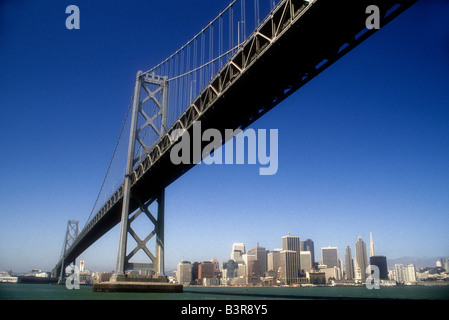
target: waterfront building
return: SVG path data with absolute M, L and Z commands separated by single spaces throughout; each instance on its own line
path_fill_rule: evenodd
M 337 247 L 325 247 L 327 248 L 322 248 L 322 264 L 327 265 L 328 268 L 338 267 L 338 251 Z
M 388 272 L 388 279 L 391 280 L 395 281 L 396 277 L 396 270 L 394 269 L 389 269 Z
M 404 266 L 401 264 L 395 264 L 394 268 L 393 270 L 389 270 L 389 275 L 390 279 L 394 280 L 399 283 L 413 283 L 417 281 L 416 274 L 416 269 L 414 265 L 412 264 L 406 265 L 408 266 Z
M 315 261 L 316 263 L 314 252 L 314 242 L 310 239 L 308 239 L 304 241 L 300 241 L 300 251 L 309 251 L 311 254 L 312 267 L 315 266 Z
M 341 280 L 341 272 L 339 268 L 335 266 L 336 267 L 326 268 L 320 268 L 320 272 L 324 273 L 325 275 L 326 283 L 328 283 L 330 279 L 337 280 Z
M 289 234 L 289 235 L 282 237 L 282 250 L 285 251 L 292 251 L 296 252 L 296 255 L 294 255 L 295 261 L 288 265 L 289 270 L 294 270 L 290 268 L 295 268 L 295 271 L 291 271 L 297 275 L 295 275 L 296 279 L 299 276 L 300 272 L 300 237 L 298 236 L 293 236 Z M 289 259 L 284 260 L 290 263 L 290 258 L 294 256 L 290 253 L 285 255 L 289 257 Z M 282 254 L 281 256 L 281 262 L 282 260 Z
M 311 272 L 306 273 L 309 283 L 314 284 L 326 284 L 326 277 L 325 272 L 318 272 L 312 269 Z
M 402 264 L 395 264 L 394 271 L 394 276 L 393 280 L 397 281 L 399 283 L 404 283 L 405 281 L 404 268 Z
M 281 256 L 280 281 L 287 285 L 298 283 L 299 269 L 298 260 L 297 255 L 298 257 L 298 252 L 293 250 L 282 250 L 280 254 Z
M 211 261 L 204 261 L 198 265 L 198 283 L 203 285 L 204 279 L 209 279 L 214 278 L 214 274 L 215 264 Z
M 405 273 L 404 271 L 405 278 L 405 282 L 408 283 L 413 283 L 417 281 L 416 276 L 416 269 L 414 265 L 412 264 L 408 264 L 405 268 Z
M 261 271 L 260 262 L 256 259 L 251 259 L 248 263 L 248 270 L 246 280 L 247 278 L 247 284 L 256 284 L 260 283 L 261 275 Z
M 370 259 L 370 265 L 374 265 L 378 267 L 379 269 L 379 278 L 382 280 L 387 280 L 388 278 L 388 274 L 387 261 L 385 256 L 371 256 Z
M 267 252 L 266 248 L 262 247 L 259 247 L 259 244 L 257 244 L 257 247 L 253 249 L 252 249 L 255 253 L 256 259 L 259 263 L 260 271 L 261 276 L 265 276 L 264 275 L 267 270 Z
M 443 268 L 446 271 L 444 272 L 449 272 L 449 259 L 443 258 L 444 257 L 440 258 L 440 259 L 436 261 L 436 266 L 439 267 Z
M 238 263 L 231 259 L 226 262 L 223 263 L 223 274 L 226 279 L 231 280 L 235 277 L 238 269 Z
M 312 263 L 311 252 L 309 251 L 300 251 L 300 274 L 304 275 L 311 270 L 313 266 Z
M 18 277 L 12 276 L 11 276 L 10 272 L 4 272 L 0 271 L 0 283 L 17 283 L 18 281 Z
M 351 252 L 351 249 L 349 245 L 348 244 L 346 248 L 345 259 L 345 279 L 349 280 L 353 280 L 354 278 L 354 265 Z
M 247 276 L 249 276 L 259 278 L 262 276 L 261 272 L 261 268 L 260 263 L 256 258 L 255 260 L 255 256 L 249 256 L 250 259 L 248 260 L 247 267 Z
M 244 263 L 238 263 L 237 266 L 237 273 L 236 277 L 246 277 L 247 273 L 246 266 Z
M 243 243 L 234 243 L 232 247 L 231 257 L 230 258 L 238 263 L 243 263 L 243 255 L 246 253 L 245 248 L 245 244 Z
M 367 256 L 366 243 L 363 241 L 361 236 L 359 236 L 357 241 L 355 245 L 355 279 L 364 282 L 366 279 L 366 269 L 368 266 Z
M 343 260 L 339 258 L 338 261 L 339 276 L 339 280 L 342 280 L 344 277 L 344 265 Z
M 375 255 L 375 253 L 373 239 L 371 231 L 370 234 L 370 257 L 376 256 Z
M 176 277 L 177 275 L 177 283 L 179 284 L 188 285 L 191 283 L 192 279 L 192 265 L 190 261 L 182 261 L 178 263 Z
M 198 262 L 194 262 L 192 265 L 192 281 L 197 283 L 198 282 L 199 272 L 199 264 Z
M 275 249 L 273 250 L 267 254 L 267 267 L 268 271 L 272 271 L 275 273 L 275 277 L 279 277 L 279 269 L 281 264 L 280 259 L 280 252 L 283 250 L 279 249 Z
M 244 262 L 245 268 L 245 275 L 247 275 L 249 274 L 249 270 L 248 268 L 251 261 L 252 264 L 252 261 L 256 260 L 256 256 L 251 251 L 247 251 L 242 257 Z

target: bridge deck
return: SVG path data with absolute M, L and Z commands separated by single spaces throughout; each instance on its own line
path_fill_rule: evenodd
M 159 191 L 169 185 L 194 166 L 185 164 L 175 165 L 170 161 L 170 151 L 176 142 L 170 140 L 170 133 L 176 129 L 185 129 L 192 135 L 192 125 L 194 121 L 201 121 L 202 131 L 212 128 L 220 130 L 240 128 L 244 129 L 371 35 L 377 30 L 367 30 L 365 23 L 367 16 L 365 10 L 368 5 L 378 5 L 381 13 L 381 28 L 418 0 L 318 0 L 309 2 L 300 0 L 285 0 L 279 4 L 242 45 L 168 131 L 153 147 L 152 151 L 135 167 L 131 192 L 144 202 L 154 199 Z M 72 261 L 103 235 L 120 222 L 122 198 L 122 187 L 121 185 L 103 207 L 82 231 L 80 235 L 68 251 L 66 261 Z M 131 198 L 130 213 L 138 209 L 138 203 Z M 60 260 L 53 271 L 57 273 L 61 266 Z

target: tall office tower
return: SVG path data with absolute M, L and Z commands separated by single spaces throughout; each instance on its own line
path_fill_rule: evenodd
M 328 268 L 338 267 L 338 252 L 337 247 L 325 247 L 327 248 L 322 248 L 322 264 L 327 265 L 327 269 Z
M 199 263 L 198 274 L 198 281 L 200 285 L 202 285 L 205 278 L 206 279 L 210 279 L 214 278 L 214 263 L 210 261 L 205 261 L 200 264 Z
M 226 279 L 228 279 L 232 280 L 236 275 L 238 267 L 238 264 L 233 260 L 231 259 L 226 262 L 223 262 L 223 267 L 224 271 L 226 268 Z
M 291 250 L 297 252 L 296 259 L 297 259 L 296 264 L 298 268 L 298 273 L 299 275 L 300 261 L 300 237 L 298 236 L 287 235 L 287 236 L 282 237 L 282 249 L 285 250 Z
M 192 264 L 188 261 L 181 261 L 183 262 L 179 262 L 177 269 L 177 282 L 178 284 L 182 284 L 189 285 L 192 280 Z
M 243 260 L 242 255 L 246 253 L 245 248 L 245 244 L 243 243 L 234 243 L 232 249 L 231 255 L 231 259 L 239 263 L 243 263 Z
M 259 261 L 255 259 L 252 259 L 248 261 L 247 270 L 247 275 L 248 277 L 259 278 L 262 276 L 260 265 Z
M 265 276 L 264 275 L 267 270 L 267 250 L 263 247 L 259 247 L 259 244 L 257 244 L 257 247 L 252 249 L 253 252 L 255 253 L 256 259 L 259 263 L 260 270 L 261 276 Z
M 436 261 L 436 267 L 440 267 L 444 269 L 447 272 L 449 272 L 449 259 L 443 257 L 441 258 L 440 259 Z
M 366 243 L 363 241 L 361 236 L 359 236 L 357 241 L 355 245 L 355 275 L 357 280 L 365 281 L 366 279 L 366 268 L 368 267 L 367 256 Z
M 297 256 L 298 256 L 298 252 L 293 250 L 282 250 L 280 254 L 281 256 L 281 266 L 280 270 L 281 270 L 280 278 L 283 283 L 287 285 L 298 283 L 298 276 L 299 268 Z
M 416 270 L 414 265 L 412 264 L 408 264 L 404 269 L 404 277 L 406 282 L 416 282 Z
M 371 256 L 370 259 L 370 265 L 377 266 L 379 269 L 379 279 L 383 280 L 387 280 L 388 278 L 388 272 L 387 265 L 387 261 L 385 256 Z
M 393 279 L 399 283 L 404 283 L 405 281 L 404 268 L 402 264 L 395 264 L 395 269 L 394 267 L 395 274 L 395 278 Z
M 243 243 L 233 243 L 232 251 L 241 251 L 243 255 L 246 251 L 245 250 L 245 244 Z
M 245 275 L 251 275 L 251 271 L 249 268 L 250 264 L 252 265 L 254 260 L 256 260 L 256 256 L 251 250 L 249 251 L 243 255 L 243 259 L 245 267 Z
M 283 250 L 279 249 L 275 249 L 273 250 L 267 254 L 267 270 L 270 271 L 275 271 L 276 276 L 278 276 L 278 273 L 280 265 L 280 252 Z
M 344 273 L 344 263 L 342 259 L 340 257 L 338 260 L 338 266 L 339 276 L 339 280 L 343 279 Z
M 312 266 L 311 252 L 309 251 L 300 251 L 300 268 L 301 274 L 304 274 L 311 271 L 313 264 Z
M 214 265 L 214 271 L 218 272 L 219 270 L 220 272 L 220 268 L 219 261 L 216 259 L 212 259 L 211 261 Z
M 240 277 L 245 276 L 247 275 L 246 271 L 246 267 L 245 263 L 238 263 L 237 266 L 237 272 L 236 270 L 237 275 L 235 276 Z
M 345 278 L 348 280 L 350 280 L 354 279 L 354 266 L 351 251 L 351 247 L 350 249 L 349 244 L 346 248 L 345 261 Z
M 300 251 L 310 251 L 311 253 L 312 266 L 314 266 L 316 261 L 315 262 L 314 247 L 314 242 L 310 239 L 308 239 L 304 241 L 300 241 Z
M 194 262 L 192 265 L 192 281 L 197 282 L 198 280 L 198 276 L 199 264 L 198 262 Z
M 375 253 L 373 239 L 371 231 L 370 234 L 370 257 L 376 256 L 375 255 Z

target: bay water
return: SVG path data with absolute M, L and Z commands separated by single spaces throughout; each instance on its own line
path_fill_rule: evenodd
M 395 299 L 406 300 L 410 299 L 421 300 L 449 300 L 449 286 L 404 286 L 384 287 L 369 290 L 365 286 L 325 287 L 193 287 L 184 287 L 184 292 L 180 293 L 119 293 L 93 292 L 92 286 L 82 286 L 78 289 L 69 290 L 64 285 L 44 284 L 0 283 L 0 300 L 339 300 L 366 299 L 381 300 Z

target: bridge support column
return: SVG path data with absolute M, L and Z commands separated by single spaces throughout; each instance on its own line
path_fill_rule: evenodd
M 156 241 L 156 266 L 155 270 L 157 275 L 165 275 L 164 264 L 164 226 L 165 204 L 165 190 L 162 190 L 159 195 L 157 200 L 158 206 L 158 218 L 157 223 L 155 227 L 157 236 Z
M 126 223 L 127 228 L 125 230 L 122 223 L 121 230 L 121 236 L 120 241 L 123 241 L 123 238 L 127 238 L 129 233 L 136 242 L 136 247 L 127 253 L 126 244 L 121 252 L 122 246 L 119 247 L 119 253 L 117 262 L 117 266 L 123 269 L 117 269 L 115 276 L 114 274 L 112 281 L 121 282 L 132 281 L 125 276 L 125 270 L 142 270 L 154 272 L 151 279 L 157 282 L 165 282 L 164 257 L 164 214 L 165 190 L 163 189 L 155 199 L 151 199 L 147 203 L 143 203 L 137 196 L 131 194 L 130 197 L 139 204 L 139 209 L 129 216 Z M 141 239 L 132 228 L 133 221 L 142 214 L 143 212 L 154 225 L 154 229 L 145 238 Z M 130 259 L 141 249 L 151 261 L 151 263 L 138 263 L 130 262 Z M 148 241 L 156 234 L 156 253 L 154 256 L 147 246 Z M 152 214 L 149 208 L 156 200 L 158 206 L 157 211 L 157 218 Z M 137 279 L 131 279 L 134 281 Z
M 127 242 L 129 205 L 131 186 L 131 176 L 133 172 L 135 147 L 137 123 L 140 106 L 140 96 L 141 86 L 140 81 L 141 71 L 137 72 L 133 103 L 133 107 L 131 125 L 128 149 L 127 166 L 124 181 L 124 189 L 122 209 L 121 220 L 121 224 L 119 245 L 117 262 L 116 267 L 116 274 L 124 274 L 125 270 L 125 261 Z
M 75 264 L 75 259 L 72 261 L 65 261 L 68 260 L 66 256 L 67 252 L 67 251 L 73 243 L 74 243 L 80 232 L 79 225 L 79 221 L 73 220 L 69 220 L 67 224 L 67 228 L 62 249 L 60 263 L 60 267 L 59 282 L 62 282 L 64 277 L 65 271 L 65 267 L 71 263 Z M 54 274 L 53 276 L 57 276 L 58 275 Z M 57 269 L 56 271 L 55 273 L 57 273 Z
M 143 203 L 139 197 L 131 192 L 134 165 L 152 150 L 147 144 L 147 129 L 153 129 L 157 136 L 161 137 L 165 134 L 167 125 L 168 81 L 166 77 L 160 77 L 153 74 L 146 74 L 139 71 L 136 77 L 128 151 L 127 164 L 124 182 L 120 235 L 118 254 L 116 268 L 116 275 L 112 278 L 119 282 L 125 279 L 125 271 L 130 269 L 151 270 L 158 276 L 164 276 L 164 214 L 165 190 L 162 188 L 156 197 L 150 199 L 147 203 Z M 145 239 L 140 239 L 130 226 L 131 222 L 139 216 L 143 211 L 154 224 L 154 229 Z M 141 248 L 151 260 L 151 263 L 130 263 L 129 261 Z M 151 253 L 145 244 L 156 234 L 156 256 Z M 128 232 L 138 244 L 131 252 L 127 255 L 127 242 Z M 140 209 L 131 217 L 130 206 L 131 199 L 139 204 Z M 156 219 L 149 210 L 149 206 L 157 200 L 158 207 Z M 139 150 L 140 154 L 136 154 L 136 141 L 140 144 Z M 144 122 L 139 124 L 139 120 Z M 150 119 L 149 114 L 153 115 Z

